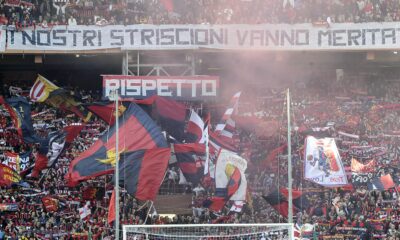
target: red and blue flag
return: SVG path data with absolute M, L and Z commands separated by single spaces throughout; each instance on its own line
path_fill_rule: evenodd
M 168 146 L 165 138 L 160 129 L 150 117 L 137 105 L 132 103 L 129 107 L 119 119 L 119 146 L 118 146 L 121 157 L 121 161 L 127 153 L 142 150 L 158 148 L 167 148 Z M 116 138 L 116 127 L 114 124 L 106 134 L 105 134 L 87 150 L 71 162 L 66 179 L 70 186 L 75 186 L 78 182 L 106 174 L 112 173 L 115 165 L 115 158 L 117 153 L 115 152 Z
M 119 184 L 124 187 L 129 194 L 131 194 L 140 200 L 150 200 L 154 201 L 158 192 L 164 177 L 164 174 L 167 168 L 170 157 L 170 148 L 160 148 L 146 149 L 122 153 L 121 156 L 121 160 L 119 166 Z
M 177 140 L 181 142 L 183 141 L 185 136 L 184 134 L 186 114 L 186 106 L 173 100 L 169 98 L 154 95 L 150 97 L 142 100 L 134 100 L 134 102 L 142 106 L 145 105 L 153 105 L 151 115 L 155 117 L 157 122 L 159 123 L 162 129 Z
M 191 182 L 195 186 L 198 184 L 203 176 L 204 169 L 204 165 L 206 150 L 204 144 L 190 143 L 188 144 L 174 144 L 174 150 L 178 165 L 187 181 Z

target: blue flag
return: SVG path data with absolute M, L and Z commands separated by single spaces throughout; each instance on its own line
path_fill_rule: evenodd
M 15 126 L 21 128 L 23 138 L 25 143 L 32 143 L 39 142 L 39 138 L 35 135 L 35 132 L 32 124 L 31 113 L 31 107 L 28 101 L 23 97 L 14 97 L 6 99 L 6 102 L 14 109 L 17 114 L 16 115 L 20 124 L 20 126 Z

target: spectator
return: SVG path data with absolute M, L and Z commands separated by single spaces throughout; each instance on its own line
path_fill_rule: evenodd
M 76 26 L 77 24 L 77 22 L 75 18 L 71 15 L 68 20 L 68 25 L 71 26 Z

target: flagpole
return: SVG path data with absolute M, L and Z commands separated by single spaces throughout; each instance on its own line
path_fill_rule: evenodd
M 119 213 L 119 113 L 118 98 L 119 98 L 117 90 L 116 89 L 114 93 L 115 101 L 115 127 L 116 131 L 115 136 L 116 136 L 115 155 L 115 170 L 114 168 L 115 176 L 115 183 L 114 181 L 115 187 L 114 185 L 115 193 L 115 240 L 119 240 L 119 226 L 120 222 Z
M 293 215 L 292 196 L 292 170 L 291 151 L 291 131 L 290 112 L 290 98 L 289 87 L 287 90 L 287 128 L 288 128 L 287 132 L 287 136 L 288 156 L 288 223 L 293 223 Z

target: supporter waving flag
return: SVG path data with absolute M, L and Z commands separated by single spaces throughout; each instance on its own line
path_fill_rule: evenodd
M 31 101 L 36 102 L 43 102 L 51 106 L 67 111 L 74 113 L 81 118 L 86 122 L 90 120 L 92 114 L 83 107 L 81 103 L 76 100 L 74 96 L 69 93 L 65 90 L 57 86 L 39 74 L 37 78 L 31 89 L 29 94 Z
M 137 104 L 131 104 L 129 107 L 119 119 L 119 153 L 122 160 L 126 155 L 120 153 L 129 153 L 140 150 L 143 150 L 159 148 L 167 148 L 167 142 L 159 127 L 154 122 Z M 78 182 L 102 175 L 112 173 L 115 163 L 115 157 L 117 153 L 115 152 L 116 138 L 116 127 L 114 124 L 106 133 L 87 150 L 81 154 L 71 162 L 66 179 L 72 187 L 78 183 Z M 131 157 L 135 157 L 130 154 Z

